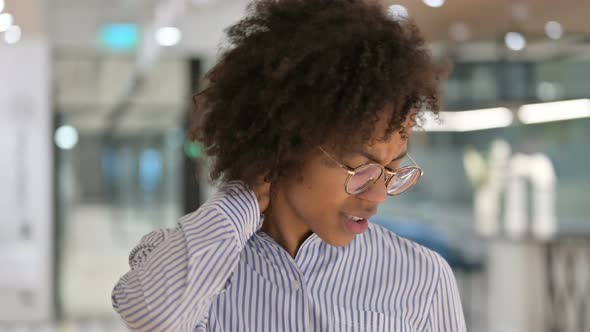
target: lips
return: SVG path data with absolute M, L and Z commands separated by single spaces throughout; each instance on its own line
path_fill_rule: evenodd
M 366 231 L 369 226 L 369 222 L 367 218 L 364 218 L 365 215 L 361 216 L 348 214 L 342 214 L 342 221 L 345 228 L 351 233 L 357 235 L 362 233 Z
M 345 213 L 344 216 L 349 219 L 351 219 L 358 222 L 359 221 L 364 220 L 368 220 L 372 215 L 354 214 L 349 214 Z

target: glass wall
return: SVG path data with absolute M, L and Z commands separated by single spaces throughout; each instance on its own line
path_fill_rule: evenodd
M 131 57 L 113 56 L 90 58 L 74 53 L 63 53 L 56 57 L 58 91 L 56 108 L 59 113 L 57 128 L 74 128 L 77 138 L 74 145 L 56 150 L 57 167 L 56 176 L 58 212 L 57 229 L 59 249 L 57 253 L 58 268 L 57 273 L 60 314 L 70 320 L 90 316 L 115 318 L 108 296 L 119 277 L 128 270 L 127 256 L 143 235 L 154 229 L 174 227 L 177 220 L 184 212 L 183 185 L 185 170 L 185 137 L 183 120 L 190 103 L 188 83 L 190 74 L 188 62 L 183 59 L 162 59 L 148 75 L 137 78 L 134 73 L 135 60 Z M 130 89 L 131 95 L 119 95 L 130 84 L 135 86 Z

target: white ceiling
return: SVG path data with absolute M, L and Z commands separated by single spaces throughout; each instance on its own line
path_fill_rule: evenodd
M 243 15 L 248 0 L 55 0 L 46 0 L 50 16 L 49 25 L 53 42 L 58 47 L 72 47 L 95 48 L 97 27 L 104 23 L 127 21 L 144 25 L 154 21 L 158 3 L 162 8 L 168 3 L 176 2 L 183 3 L 184 8 L 174 21 L 184 32 L 183 42 L 175 49 L 198 54 L 204 53 L 213 54 L 222 35 L 223 28 L 236 21 Z M 556 20 L 562 23 L 567 37 L 590 37 L 590 0 L 447 0 L 441 8 L 431 8 L 418 0 L 382 0 L 383 5 L 400 4 L 408 8 L 411 17 L 415 19 L 429 41 L 434 42 L 449 41 L 449 30 L 452 24 L 459 22 L 466 24 L 469 29 L 472 42 L 495 42 L 507 31 L 516 29 L 522 31 L 533 41 L 544 42 L 548 39 L 544 34 L 544 24 L 550 20 Z M 36 0 L 19 0 L 14 2 L 32 2 Z
M 18 24 L 22 25 L 24 38 L 44 38 L 48 35 L 54 51 L 56 97 L 60 108 L 90 128 L 101 129 L 101 118 L 125 97 L 126 89 L 136 72 L 137 66 L 134 55 L 109 55 L 97 48 L 97 30 L 103 23 L 130 22 L 145 27 L 163 23 L 178 26 L 184 34 L 181 43 L 173 48 L 161 49 L 160 58 L 148 72 L 145 85 L 133 99 L 134 109 L 128 116 L 137 115 L 137 121 L 126 121 L 134 124 L 144 121 L 147 113 L 141 113 L 137 109 L 154 110 L 147 105 L 160 105 L 172 119 L 177 119 L 184 109 L 188 81 L 186 63 L 178 61 L 190 55 L 202 57 L 210 63 L 214 60 L 224 29 L 243 15 L 248 0 L 7 0 L 7 11 L 13 13 Z M 590 0 L 449 0 L 440 8 L 430 8 L 418 0 L 382 0 L 383 5 L 401 4 L 406 7 L 431 43 L 436 54 L 451 56 L 459 60 L 494 61 L 500 56 L 523 59 L 544 59 L 564 56 L 590 59 Z M 527 48 L 521 52 L 505 52 L 500 44 L 504 33 L 514 29 L 522 31 L 530 39 Z M 549 20 L 557 20 L 564 26 L 565 37 L 557 42 L 549 40 L 544 34 L 544 23 Z M 458 21 L 467 25 L 471 36 L 467 42 L 457 43 L 450 40 L 449 27 Z M 166 121 L 150 115 L 154 125 L 167 123 Z M 520 10 L 521 18 L 513 14 L 515 8 Z
M 164 19 L 162 24 L 179 26 L 183 33 L 182 43 L 166 51 L 166 53 L 186 53 L 214 55 L 224 28 L 236 21 L 243 15 L 247 1 L 241 0 L 214 0 L 201 4 L 193 4 L 198 1 L 168 0 L 126 0 L 122 1 L 80 0 L 50 0 L 52 16 L 50 25 L 52 40 L 56 48 L 96 49 L 97 44 L 96 40 L 98 28 L 105 23 L 129 22 L 137 24 L 141 27 L 146 28 L 158 20 L 159 16 L 170 16 L 170 19 Z M 168 4 L 180 4 L 181 8 L 178 13 L 166 13 Z
M 474 40 L 494 40 L 503 32 L 516 28 L 533 37 L 540 39 L 547 39 L 544 35 L 544 26 L 547 21 L 555 20 L 560 22 L 564 27 L 565 32 L 571 34 L 584 34 L 590 37 L 590 1 L 584 0 L 447 0 L 441 8 L 430 8 L 418 0 L 401 0 L 391 1 L 382 1 L 385 5 L 400 4 L 408 8 L 410 16 L 415 18 L 422 30 L 431 41 L 449 40 L 449 28 L 453 22 L 463 22 L 469 27 Z

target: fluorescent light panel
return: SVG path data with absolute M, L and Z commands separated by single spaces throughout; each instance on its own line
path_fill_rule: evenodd
M 481 130 L 511 126 L 514 117 L 510 109 L 502 107 L 495 108 L 455 112 L 440 112 L 439 115 L 440 120 L 436 120 L 434 116 L 430 113 L 425 113 L 425 122 L 421 127 L 427 131 L 452 132 L 461 132 Z
M 590 99 L 578 99 L 576 100 L 572 100 L 525 105 L 521 106 L 518 112 L 518 117 L 522 123 L 528 124 L 548 122 L 559 121 L 579 118 L 590 117 Z

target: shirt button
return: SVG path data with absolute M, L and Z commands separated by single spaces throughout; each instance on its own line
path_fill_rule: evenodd
M 245 227 L 245 231 L 247 234 L 248 235 L 252 234 L 252 225 L 250 224 L 246 224 Z
M 293 288 L 294 290 L 298 290 L 300 286 L 300 285 L 298 281 L 294 281 L 293 284 Z

